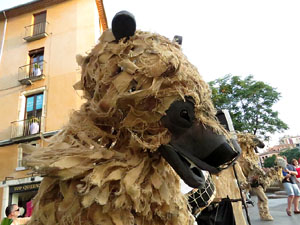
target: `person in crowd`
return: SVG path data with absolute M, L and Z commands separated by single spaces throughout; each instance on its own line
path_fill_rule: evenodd
M 12 205 L 8 205 L 5 211 L 5 213 L 7 217 L 2 220 L 1 225 L 24 225 L 28 223 L 31 217 L 19 218 L 18 219 L 20 210 L 17 204 L 10 204 Z
M 33 211 L 33 200 L 30 200 L 30 201 L 26 203 L 26 215 L 24 216 L 29 217 L 32 215 Z
M 291 164 L 292 162 L 292 164 L 295 168 L 298 174 L 296 175 L 297 181 L 296 179 L 298 187 L 300 188 L 300 167 L 298 161 L 296 159 L 292 159 Z
M 300 174 L 299 170 L 300 172 L 300 167 L 298 161 L 296 159 L 292 159 L 291 162 L 291 163 L 296 169 L 298 173 L 299 174 L 295 177 L 300 178 Z
M 294 213 L 296 214 L 300 214 L 299 207 L 298 209 L 299 204 L 300 192 L 299 188 L 297 184 L 297 180 L 296 175 L 298 174 L 295 167 L 292 165 L 291 164 L 287 164 L 287 165 L 283 170 L 283 174 L 284 178 L 282 182 L 285 190 L 287 192 L 288 196 L 288 206 L 286 210 L 288 216 L 291 216 L 291 212 L 292 204 L 294 205 Z M 285 160 L 287 161 L 288 160 L 284 157 Z

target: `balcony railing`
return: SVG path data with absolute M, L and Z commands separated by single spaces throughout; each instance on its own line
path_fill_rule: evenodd
M 45 61 L 39 61 L 41 62 L 37 62 L 26 65 L 19 67 L 18 74 L 18 79 L 21 84 L 26 84 L 28 85 L 35 81 L 43 79 L 45 77 L 44 73 Z
M 48 36 L 48 31 L 49 23 L 47 22 L 40 22 L 42 23 L 38 23 L 31 25 L 25 27 L 25 32 L 24 41 L 25 39 L 28 43 L 29 42 L 43 38 L 47 36 Z
M 33 118 L 17 121 L 12 122 L 11 125 L 11 138 L 27 137 L 28 136 L 39 134 L 42 130 L 42 126 L 44 123 L 44 117 L 34 117 L 34 120 Z

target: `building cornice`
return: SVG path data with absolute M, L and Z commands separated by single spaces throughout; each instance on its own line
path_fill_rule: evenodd
M 7 9 L 0 11 L 0 21 L 4 20 L 5 18 L 5 16 L 3 12 L 5 12 L 7 18 L 11 18 L 14 17 L 37 10 L 50 6 L 56 4 L 66 1 L 69 1 L 67 0 L 33 0 L 33 1 L 23 4 L 16 6 L 12 8 Z

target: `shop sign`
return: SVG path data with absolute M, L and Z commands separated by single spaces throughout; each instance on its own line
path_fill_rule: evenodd
M 9 193 L 17 193 L 21 192 L 34 191 L 38 190 L 40 186 L 40 182 L 38 183 L 30 183 L 18 185 L 12 186 L 9 187 Z

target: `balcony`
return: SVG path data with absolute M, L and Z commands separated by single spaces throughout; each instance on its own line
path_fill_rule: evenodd
M 32 118 L 18 121 L 15 121 L 11 123 L 11 138 L 14 139 L 30 139 L 35 137 L 38 136 L 41 131 L 43 131 L 44 117 L 36 117 Z
M 18 81 L 22 84 L 31 85 L 32 83 L 33 82 L 39 80 L 44 79 L 45 75 L 44 74 L 44 67 L 46 62 L 44 61 L 39 61 L 41 62 L 37 62 L 26 65 L 19 67 L 18 74 Z
M 38 23 L 31 25 L 25 27 L 25 33 L 24 40 L 28 42 L 29 42 L 44 38 L 44 37 L 48 36 L 48 31 L 49 23 L 47 22 L 40 22 L 42 23 Z

